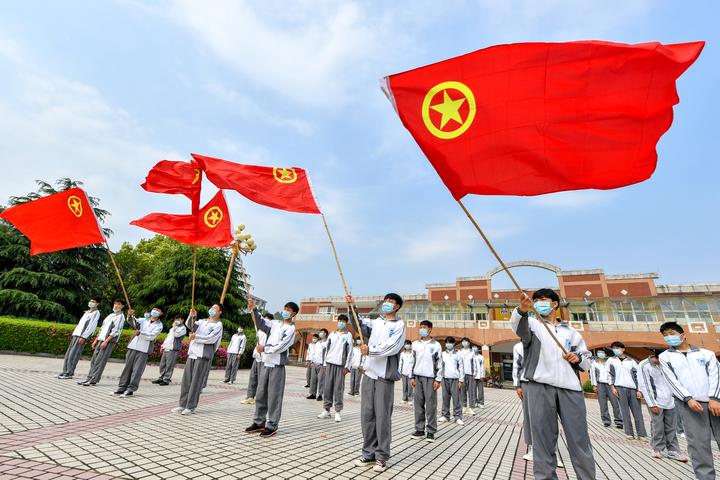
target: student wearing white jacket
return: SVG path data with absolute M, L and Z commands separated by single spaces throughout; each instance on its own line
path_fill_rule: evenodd
M 324 361 L 325 375 L 323 397 L 323 410 L 317 417 L 322 419 L 330 418 L 330 411 L 334 404 L 336 422 L 340 422 L 344 404 L 343 400 L 344 392 L 345 377 L 349 371 L 352 356 L 353 342 L 352 334 L 347 330 L 348 318 L 346 314 L 339 314 L 337 320 L 337 329 L 328 336 L 327 349 Z
M 441 389 L 443 377 L 442 346 L 431 337 L 433 323 L 424 319 L 420 324 L 419 333 L 420 339 L 412 343 L 413 365 L 411 383 L 415 390 L 414 404 L 415 424 L 415 432 L 410 436 L 418 440 L 424 438 L 429 442 L 434 442 L 437 429 L 437 390 Z
M 138 390 L 141 378 L 147 363 L 149 353 L 153 346 L 153 342 L 162 331 L 163 325 L 159 319 L 163 312 L 161 308 L 157 307 L 153 307 L 151 311 L 147 312 L 143 319 L 135 319 L 133 309 L 128 311 L 128 322 L 135 331 L 134 336 L 129 343 L 127 349 L 124 368 L 120 376 L 117 390 L 112 394 L 124 397 L 133 396 L 134 392 Z
M 452 413 L 454 422 L 459 425 L 464 425 L 462 418 L 462 411 L 461 394 L 465 377 L 464 370 L 464 361 L 461 353 L 455 349 L 455 341 L 454 337 L 447 337 L 445 343 L 445 351 L 443 351 L 441 356 L 442 362 L 442 406 L 440 422 L 447 422 L 451 421 L 451 417 L 450 404 L 452 399 L 453 409 Z
M 305 356 L 306 374 L 306 383 L 304 388 L 309 388 L 312 374 L 312 363 L 313 351 L 318 338 L 316 334 L 313 334 L 311 341 L 311 343 L 307 345 Z
M 92 297 L 88 302 L 88 310 L 85 311 L 74 330 L 64 358 L 63 371 L 55 377 L 59 379 L 71 379 L 74 375 L 77 364 L 85 348 L 88 338 L 95 332 L 100 315 L 98 308 L 99 301 L 96 297 Z
M 653 457 L 659 459 L 667 449 L 667 457 L 679 461 L 687 462 L 687 457 L 681 454 L 676 432 L 677 422 L 674 398 L 668 382 L 663 376 L 658 357 L 653 354 L 638 364 L 638 388 L 644 397 L 651 419 L 651 446 L 653 450 Z
M 125 317 L 122 308 L 124 304 L 121 300 L 115 300 L 113 312 L 105 317 L 99 332 L 95 339 L 92 341 L 93 354 L 91 358 L 89 371 L 85 380 L 77 383 L 84 386 L 95 386 L 100 380 L 103 372 L 109 358 L 114 348 L 117 344 L 125 321 Z
M 361 369 L 362 355 L 360 351 L 360 345 L 361 343 L 360 338 L 356 338 L 352 353 L 352 357 L 350 367 L 350 386 L 349 395 L 356 396 L 360 394 L 360 386 L 362 375 Z
M 401 355 L 400 354 L 399 371 L 401 378 L 403 391 L 402 402 L 404 404 L 408 404 L 413 397 L 413 388 L 409 381 L 412 376 L 413 362 L 414 356 L 412 350 L 412 343 L 410 340 L 406 340 Z
M 325 357 L 327 350 L 327 340 L 328 330 L 322 329 L 315 335 L 318 340 L 314 344 L 311 360 L 312 368 L 309 395 L 305 398 L 310 399 L 315 399 L 321 402 L 324 389 L 325 368 L 324 367 Z
M 523 392 L 528 394 L 533 450 L 533 472 L 536 479 L 555 479 L 558 459 L 556 454 L 558 434 L 558 418 L 562 424 L 574 470 L 578 478 L 595 479 L 595 463 L 587 426 L 585 399 L 577 370 L 587 371 L 590 367 L 590 354 L 580 333 L 556 316 L 560 303 L 559 295 L 551 289 L 540 289 L 533 293 L 532 299 L 525 294 L 521 295 L 521 305 L 512 312 L 510 323 L 512 328 L 522 341 L 524 349 L 523 375 L 528 382 Z M 530 318 L 529 312 L 533 308 L 542 318 Z
M 227 349 L 227 358 L 225 376 L 223 383 L 234 383 L 236 378 L 237 372 L 241 358 L 245 350 L 247 340 L 242 327 L 238 327 L 237 333 L 233 335 Z
M 461 340 L 461 349 L 458 350 L 463 359 L 464 380 L 461 395 L 461 401 L 463 409 L 463 414 L 473 416 L 476 414 L 472 408 L 476 402 L 475 395 L 475 375 L 474 354 L 471 348 L 469 339 L 466 337 Z
M 708 480 L 715 479 L 714 461 L 711 443 L 713 439 L 720 446 L 720 370 L 717 359 L 712 351 L 688 345 L 683 327 L 674 322 L 668 322 L 661 325 L 660 330 L 669 349 L 660 354 L 662 372 L 667 381 L 674 396 L 682 418 L 695 477 L 699 480 Z
M 624 354 L 625 346 L 622 342 L 616 341 L 611 344 L 614 357 L 608 360 L 608 378 L 612 393 L 618 399 L 623 419 L 623 426 L 627 439 L 643 439 L 647 437 L 640 400 L 642 395 L 637 389 L 637 362 Z M 635 433 L 633 429 L 633 423 L 631 419 L 631 414 L 635 424 Z
M 599 350 L 597 353 L 597 359 L 592 363 L 590 371 L 590 377 L 593 390 L 597 395 L 601 413 L 601 419 L 605 427 L 611 427 L 611 419 L 609 410 L 607 405 L 609 400 L 612 407 L 613 419 L 616 428 L 623 428 L 623 418 L 620 412 L 620 407 L 618 398 L 613 395 L 611 389 L 609 382 L 609 367 L 606 350 Z
M 182 317 L 176 317 L 171 328 L 161 346 L 162 353 L 159 366 L 159 377 L 151 383 L 163 386 L 169 385 L 175 368 L 179 352 L 182 347 L 182 341 L 187 331 Z
M 253 362 L 249 374 L 248 385 L 245 399 L 244 399 L 239 403 L 246 404 L 255 404 L 255 395 L 256 395 L 260 372 L 263 367 L 262 354 L 257 347 L 264 346 L 266 342 L 267 336 L 265 332 L 261 330 L 256 330 L 256 345 L 253 351 Z M 264 319 L 268 321 L 274 320 L 274 315 L 270 313 L 264 314 Z
M 484 408 L 484 384 L 486 373 L 484 359 L 482 352 L 478 346 L 472 346 L 471 351 L 472 349 L 474 355 L 473 359 L 475 387 L 475 404 L 471 407 L 478 408 L 476 407 Z

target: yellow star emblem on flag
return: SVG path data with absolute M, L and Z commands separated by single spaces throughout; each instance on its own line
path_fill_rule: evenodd
M 223 216 L 223 212 L 218 206 L 213 206 L 205 212 L 203 219 L 205 224 L 211 228 L 215 228 L 222 220 Z
M 440 139 L 453 139 L 463 134 L 470 126 L 474 119 L 476 111 L 476 105 L 473 93 L 465 84 L 455 81 L 447 81 L 436 85 L 429 90 L 424 99 L 421 110 L 422 117 L 425 125 L 429 132 Z M 431 115 L 431 111 L 441 114 L 437 125 L 437 115 Z M 453 128 L 445 130 L 448 126 Z
M 297 172 L 292 168 L 277 168 L 273 168 L 273 173 L 275 180 L 281 183 L 293 183 L 298 180 Z
M 80 217 L 83 212 L 82 203 L 79 197 L 73 195 L 68 198 L 67 203 L 70 210 L 76 217 Z

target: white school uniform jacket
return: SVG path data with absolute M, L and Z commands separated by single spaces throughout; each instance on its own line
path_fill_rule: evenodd
M 314 347 L 311 360 L 312 364 L 316 366 L 320 366 L 324 365 L 324 361 L 327 349 L 327 341 L 319 341 L 313 345 Z
M 590 374 L 591 384 L 596 387 L 599 383 L 608 384 L 609 382 L 609 367 L 608 363 L 609 359 L 607 359 L 603 362 L 597 361 L 593 361 L 591 365 Z
M 464 361 L 463 370 L 465 375 L 470 375 L 474 377 L 475 370 L 474 367 L 474 352 L 469 348 L 464 348 L 459 351 Z
M 104 319 L 97 337 L 98 342 L 103 342 L 109 337 L 113 337 L 112 341 L 116 341 L 120 336 L 125 320 L 125 315 L 121 312 L 117 314 L 113 312 L 107 316 Z
M 190 359 L 196 359 L 200 358 L 210 360 L 213 358 L 216 351 L 219 347 L 223 332 L 223 326 L 220 320 L 212 321 L 205 319 L 194 322 L 194 318 L 189 317 L 186 323 L 187 328 L 195 333 L 195 337 L 190 343 L 188 349 L 188 355 Z
M 287 323 L 283 320 L 269 320 L 262 318 L 257 310 L 254 316 L 259 331 L 262 330 L 267 334 L 267 337 L 262 355 L 262 361 L 265 367 L 273 368 L 279 366 L 283 366 L 288 364 L 288 353 L 295 340 L 295 332 L 296 328 L 294 323 Z
M 443 375 L 442 348 L 439 342 L 432 339 L 426 341 L 422 340 L 415 340 L 412 345 L 412 352 L 414 357 L 412 373 L 412 377 L 429 377 L 438 382 L 442 381 Z
M 361 365 L 362 355 L 360 351 L 360 347 L 358 346 L 354 346 L 351 355 L 350 369 L 356 369 L 360 368 Z
M 520 387 L 520 383 L 526 380 L 523 374 L 524 348 L 522 342 L 517 342 L 513 347 L 513 361 L 512 374 L 513 384 L 515 388 Z
M 337 331 L 333 331 L 328 337 L 324 362 L 325 367 L 329 364 L 338 366 L 342 366 L 349 369 L 354 340 L 352 334 L 347 331 L 343 332 Z
M 152 344 L 159 334 L 162 332 L 163 326 L 162 322 L 158 319 L 154 321 L 145 318 L 137 319 L 133 316 L 129 316 L 128 321 L 132 327 L 140 331 L 139 335 L 134 336 L 128 344 L 127 349 L 139 351 L 144 353 L 148 353 L 152 347 Z
M 231 338 L 230 344 L 228 345 L 227 352 L 228 354 L 232 354 L 241 355 L 244 353 L 246 346 L 246 335 L 242 334 L 235 333 Z
M 94 311 L 86 311 L 81 318 L 75 328 L 72 334 L 74 336 L 79 336 L 87 340 L 91 334 L 95 331 L 100 315 L 99 309 Z
M 462 356 L 457 350 L 448 351 L 443 351 L 441 356 L 442 360 L 442 375 L 443 379 L 459 379 L 462 383 L 464 380 L 464 361 Z
M 673 394 L 676 398 L 684 402 L 691 400 L 706 402 L 710 400 L 720 400 L 720 382 L 718 376 L 720 372 L 717 359 L 712 351 L 691 346 L 689 352 L 682 352 L 671 346 L 669 349 L 660 354 L 659 358 L 661 362 L 662 372 L 667 380 Z
M 656 366 L 649 359 L 645 359 L 638 364 L 637 371 L 638 388 L 642 394 L 648 407 L 657 407 L 668 410 L 673 409 L 675 406 L 673 395 L 669 385 L 662 373 L 660 365 Z
M 400 356 L 399 367 L 399 372 L 400 374 L 408 377 L 412 376 L 414 356 L 412 350 L 403 350 Z
M 630 389 L 637 389 L 637 362 L 633 359 L 627 356 L 623 359 L 614 357 L 607 360 L 608 368 L 608 376 L 609 384 Z
M 548 331 L 538 319 L 529 317 L 527 313 L 522 316 L 517 308 L 512 312 L 510 322 L 512 328 L 521 339 L 525 347 L 524 358 L 524 376 L 527 380 L 576 391 L 583 391 L 575 368 L 586 371 L 590 368 L 590 354 L 580 333 L 563 321 L 558 326 L 545 322 L 554 336 L 564 347 L 567 351 L 577 354 L 581 361 L 574 367 L 564 359 L 562 351 L 557 345 Z
M 381 315 L 378 319 L 361 318 L 359 323 L 367 342 L 369 352 L 363 364 L 365 375 L 373 380 L 380 379 L 396 381 L 401 378 L 398 370 L 400 353 L 405 342 L 405 322 L 399 318 L 387 319 Z
M 312 362 L 313 354 L 314 349 L 316 344 L 311 342 L 311 343 L 307 345 L 307 348 L 305 356 L 305 361 L 308 362 Z
M 253 352 L 253 359 L 257 362 L 262 362 L 262 355 L 257 349 L 257 345 L 261 345 L 264 346 L 267 338 L 267 336 L 265 332 L 261 330 L 257 330 L 256 335 L 256 345 Z
M 486 373 L 483 354 L 479 352 L 478 354 L 474 354 L 473 363 L 474 361 L 474 379 L 479 380 L 485 379 Z
M 180 351 L 182 344 L 182 340 L 187 332 L 187 328 L 182 324 L 177 326 L 173 326 L 168 333 L 162 345 L 161 346 L 164 351 Z

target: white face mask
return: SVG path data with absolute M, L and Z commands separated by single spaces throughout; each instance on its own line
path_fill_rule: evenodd
M 120 306 L 114 306 L 113 308 L 113 312 L 118 313 L 122 311 L 122 307 Z

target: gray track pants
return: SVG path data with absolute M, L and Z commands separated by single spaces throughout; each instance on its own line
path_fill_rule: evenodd
M 172 377 L 177 360 L 178 352 L 173 350 L 169 351 L 165 350 L 162 354 L 159 367 L 159 379 L 165 382 L 170 382 Z
M 201 359 L 203 358 L 192 359 L 188 358 L 184 369 L 181 387 L 181 393 L 179 401 L 179 406 L 190 410 L 197 408 L 201 391 L 209 373 L 210 367 L 210 359 Z
M 313 365 L 313 368 L 310 385 L 310 395 L 321 396 L 324 390 L 324 384 L 325 370 L 323 366 L 319 365 Z
M 659 414 L 654 414 L 648 407 L 648 411 L 651 421 L 651 445 L 654 451 L 661 452 L 667 449 L 668 452 L 679 452 L 679 445 L 676 432 L 677 422 L 676 413 L 674 408 L 669 410 L 661 409 Z
M 363 437 L 362 457 L 366 458 L 387 461 L 390 456 L 390 449 L 392 434 L 392 416 L 394 400 L 394 381 L 379 379 L 371 379 L 365 374 L 362 379 L 361 400 L 361 426 Z
M 533 450 L 533 472 L 536 480 L 558 479 L 556 470 L 557 464 L 556 450 L 559 431 L 557 420 L 559 416 L 566 437 L 569 453 L 576 476 L 580 479 L 596 479 L 595 464 L 587 426 L 585 401 L 583 391 L 574 391 L 534 382 L 527 382 L 523 390 L 530 394 L 527 404 L 529 405 Z
M 402 401 L 410 401 L 413 397 L 413 388 L 410 384 L 410 378 L 405 375 L 401 375 L 402 384 L 403 392 Z
M 679 411 L 683 422 L 687 439 L 688 449 L 692 462 L 692 466 L 697 480 L 714 480 L 716 476 L 714 466 L 711 444 L 713 438 L 720 449 L 720 418 L 710 414 L 708 408 L 708 402 L 698 402 L 703 406 L 703 411 L 699 413 L 693 412 L 683 401 L 676 401 L 676 407 Z
M 312 364 L 310 364 L 306 366 L 306 385 L 309 387 L 311 379 L 312 371 Z
M 626 435 L 635 435 L 646 438 L 647 434 L 645 427 L 642 412 L 641 404 L 636 395 L 638 390 L 616 386 L 619 396 L 619 404 L 622 414 L 624 431 Z M 630 418 L 634 419 L 635 429 L 635 433 L 633 430 L 633 422 Z
M 360 384 L 362 376 L 360 370 L 356 368 L 352 368 L 350 371 L 350 395 L 356 395 L 360 393 Z
M 416 385 L 414 395 L 415 431 L 426 431 L 433 434 L 437 432 L 437 391 L 433 388 L 434 378 L 421 376 L 415 378 Z
M 532 446 L 532 434 L 530 418 L 530 411 L 529 400 L 530 392 L 528 386 L 528 382 L 522 381 L 520 385 L 522 389 L 523 393 L 522 403 L 523 415 L 523 430 L 524 440 L 527 446 L 530 447 Z
M 455 420 L 462 419 L 461 390 L 458 387 L 459 381 L 458 379 L 454 379 L 444 378 L 442 384 L 442 416 L 449 420 L 451 419 L 450 412 L 450 405 L 451 399 L 453 404 L 453 416 Z
M 612 407 L 614 424 L 617 426 L 623 426 L 623 418 L 620 409 L 618 398 L 613 395 L 609 384 L 597 382 L 597 395 L 601 413 L 601 418 L 604 425 L 607 426 L 611 425 L 611 421 L 610 414 L 607 403 L 610 401 Z
M 64 375 L 73 376 L 77 365 L 87 343 L 87 341 L 81 345 L 81 344 L 77 341 L 83 337 L 74 335 L 72 337 L 64 358 L 63 370 L 61 374 Z
M 228 354 L 225 372 L 225 376 L 224 380 L 229 382 L 234 383 L 236 378 L 241 356 L 238 354 Z
M 277 429 L 281 418 L 286 376 L 285 366 L 263 367 L 260 373 L 258 387 L 256 397 L 254 423 L 273 430 Z
M 476 399 L 475 406 L 478 405 L 484 405 L 485 401 L 484 396 L 484 383 L 483 379 L 475 379 L 475 385 Z
M 345 381 L 344 368 L 343 366 L 328 364 L 325 368 L 325 374 L 323 396 L 323 406 L 326 411 L 330 411 L 334 404 L 335 412 L 341 412 L 343 408 L 343 401 Z
M 148 353 L 132 349 L 126 351 L 125 365 L 120 377 L 118 387 L 118 392 L 119 390 L 134 392 L 138 390 L 142 375 L 146 366 L 148 357 Z
M 246 398 L 254 398 L 256 394 L 259 380 L 260 373 L 263 368 L 263 361 L 254 360 L 252 366 L 250 370 L 247 391 Z
M 99 382 L 107 362 L 111 355 L 115 345 L 116 345 L 116 341 L 111 341 L 104 350 L 100 346 L 102 342 L 98 342 L 91 358 L 90 369 L 86 378 L 86 381 L 94 384 Z
M 476 401 L 475 380 L 473 375 L 465 375 L 464 381 L 461 393 L 461 401 L 463 407 L 471 407 L 475 405 Z

